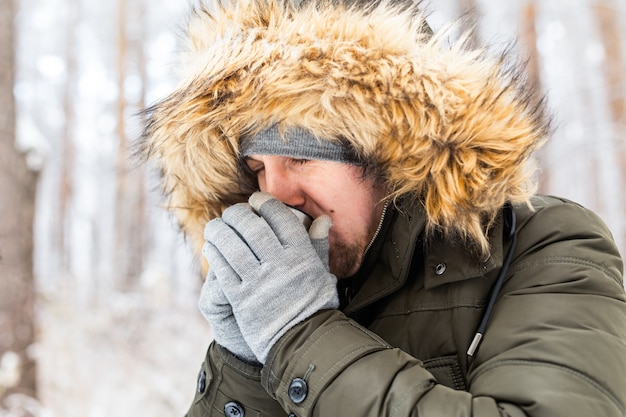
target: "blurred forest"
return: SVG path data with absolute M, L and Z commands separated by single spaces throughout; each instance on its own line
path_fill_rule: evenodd
M 189 1 L 0 0 L 0 205 L 3 214 L 0 223 L 0 417 L 21 416 L 82 417 L 151 415 L 158 416 L 184 415 L 193 397 L 196 373 L 211 338 L 211 330 L 197 310 L 196 302 L 201 281 L 198 265 L 171 218 L 162 210 L 157 180 L 150 168 L 133 166 L 127 151 L 139 134 L 140 110 L 168 93 L 176 83 L 175 58 L 180 45 L 178 35 L 186 17 Z M 626 183 L 626 0 L 431 0 L 425 3 L 433 28 L 464 15 L 477 26 L 472 42 L 501 49 L 510 46 L 528 61 L 529 81 L 546 95 L 557 120 L 555 134 L 536 156 L 540 165 L 541 192 L 568 197 L 596 211 L 611 227 L 622 254 L 626 253 L 625 187 Z

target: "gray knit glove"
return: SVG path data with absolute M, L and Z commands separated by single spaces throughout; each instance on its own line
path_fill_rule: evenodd
M 206 227 L 204 253 L 215 273 L 216 279 L 230 303 L 243 338 L 260 362 L 264 363 L 271 348 L 278 339 L 291 328 L 320 310 L 339 308 L 335 276 L 328 272 L 328 231 L 330 227 L 330 217 L 322 216 L 314 220 L 308 232 L 289 208 L 267 193 L 254 193 L 249 200 L 250 205 L 238 204 L 225 210 L 222 217 L 209 222 Z M 324 255 L 324 261 L 319 256 L 317 250 Z
M 211 268 L 207 277 L 203 285 L 199 302 L 199 308 L 205 318 L 211 325 L 215 342 L 222 346 L 239 358 L 247 362 L 256 362 L 257 358 L 245 341 L 233 314 L 232 309 L 216 279 L 216 272 L 220 265 L 224 265 L 226 262 L 219 262 L 214 265 L 211 263 Z

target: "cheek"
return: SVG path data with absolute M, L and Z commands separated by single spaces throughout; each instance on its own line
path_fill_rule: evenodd
M 259 174 L 256 178 L 256 182 L 260 191 L 265 191 L 266 188 L 265 183 L 264 176 L 260 175 Z
M 333 218 L 333 225 L 329 232 L 329 242 L 331 246 L 339 242 L 347 244 L 353 244 L 363 239 L 363 235 L 367 233 L 365 231 L 366 229 L 364 219 L 353 211 L 350 211 L 341 216 L 336 211 L 334 218 L 331 213 L 331 218 Z
M 376 210 L 372 208 L 377 204 L 373 201 L 361 198 L 360 200 L 350 200 L 343 196 L 337 196 L 336 201 L 351 201 L 351 204 L 341 205 L 334 205 L 327 210 L 326 214 L 330 215 L 333 225 L 330 230 L 329 237 L 329 242 L 332 243 L 338 241 L 350 244 L 360 243 L 364 240 L 368 240 L 370 236 L 372 228 L 377 226 L 378 220 L 375 215 Z

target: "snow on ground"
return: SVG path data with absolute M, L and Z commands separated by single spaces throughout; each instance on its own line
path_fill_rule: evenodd
M 197 310 L 168 307 L 147 308 L 139 302 L 87 308 L 49 299 L 40 305 L 40 343 L 38 347 L 40 400 L 44 408 L 38 415 L 49 417 L 128 417 L 140 415 L 155 417 L 184 416 L 193 398 L 197 373 L 211 338 L 210 327 Z

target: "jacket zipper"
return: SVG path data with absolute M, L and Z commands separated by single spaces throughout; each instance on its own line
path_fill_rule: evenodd
M 380 233 L 383 225 L 389 202 L 388 200 L 384 206 L 378 226 L 372 238 L 363 253 L 364 257 L 370 249 Z M 349 304 L 355 296 L 357 291 L 352 287 L 350 285 L 346 285 L 343 290 L 344 299 L 342 303 L 344 306 Z
M 383 209 L 381 217 L 377 228 L 372 238 L 363 253 L 365 256 L 370 249 L 377 238 L 382 228 L 389 203 L 389 201 L 387 201 L 384 206 Z

